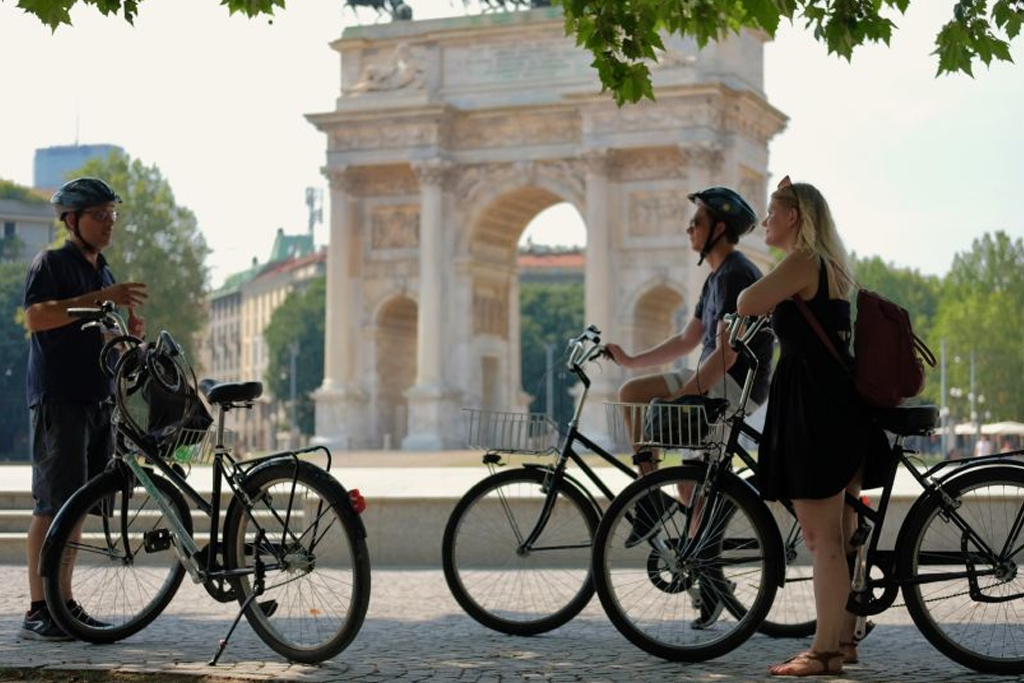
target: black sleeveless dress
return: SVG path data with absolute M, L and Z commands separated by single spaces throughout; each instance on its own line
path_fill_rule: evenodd
M 772 315 L 772 324 L 780 346 L 780 356 L 772 377 L 762 440 L 759 448 L 758 483 L 764 499 L 823 499 L 842 491 L 864 463 L 864 488 L 881 486 L 888 443 L 883 431 L 872 423 L 868 410 L 855 390 L 850 377 L 808 323 L 795 302 L 787 300 L 777 305 Z M 806 303 L 839 352 L 850 364 L 849 341 L 851 335 L 850 304 L 847 300 L 829 299 L 827 274 L 822 261 L 818 289 L 813 299 Z

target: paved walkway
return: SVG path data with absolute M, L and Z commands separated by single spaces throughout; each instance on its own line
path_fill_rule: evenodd
M 166 613 L 140 634 L 116 644 L 101 647 L 79 643 L 41 643 L 15 639 L 24 606 L 24 569 L 0 565 L 0 584 L 7 587 L 0 598 L 0 667 L 45 667 L 64 670 L 99 669 L 127 672 L 159 672 L 254 680 L 374 683 L 389 681 L 553 681 L 629 681 L 723 683 L 779 681 L 766 675 L 766 667 L 808 646 L 807 640 L 773 640 L 759 634 L 728 656 L 701 664 L 679 664 L 662 661 L 632 646 L 611 626 L 595 598 L 582 615 L 561 629 L 534 638 L 516 638 L 489 631 L 465 615 L 451 598 L 440 570 L 408 571 L 394 570 L 374 571 L 371 606 L 364 627 L 352 645 L 332 661 L 318 667 L 288 664 L 262 643 L 243 620 L 220 664 L 214 668 L 206 665 L 234 615 L 234 606 L 217 604 L 187 581 Z M 902 609 L 896 608 L 876 619 L 879 625 L 862 648 L 863 663 L 850 666 L 836 681 L 898 681 L 902 683 L 989 683 L 1013 679 L 979 675 L 944 658 L 921 637 Z

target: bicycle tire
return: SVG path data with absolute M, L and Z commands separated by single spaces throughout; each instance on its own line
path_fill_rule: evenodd
M 730 472 L 723 475 L 717 500 L 713 500 L 706 532 L 692 542 L 687 536 L 686 508 L 680 504 L 666 510 L 655 525 L 659 530 L 652 538 L 627 549 L 624 544 L 632 529 L 631 517 L 638 501 L 647 496 L 670 495 L 677 502 L 678 484 L 695 487 L 703 481 L 706 469 L 704 465 L 684 465 L 654 472 L 629 485 L 614 499 L 598 528 L 593 555 L 593 571 L 597 593 L 611 622 L 635 646 L 666 660 L 696 662 L 721 656 L 743 643 L 761 624 L 769 610 L 783 573 L 781 547 L 775 522 L 752 488 Z
M 121 466 L 108 470 L 94 478 L 72 496 L 56 515 L 45 540 L 41 563 L 47 605 L 54 620 L 64 631 L 75 638 L 93 643 L 111 643 L 133 635 L 147 626 L 165 609 L 179 588 L 185 572 L 174 549 L 168 521 L 149 493 L 137 481 L 129 492 L 127 514 L 123 514 L 126 483 L 135 480 L 130 471 Z M 191 513 L 183 495 L 166 479 L 151 473 L 151 479 L 176 512 L 185 529 L 192 534 Z M 77 610 L 73 613 L 67 601 L 73 598 L 92 620 L 83 620 Z M 125 536 L 121 526 L 122 518 L 126 523 L 127 543 L 133 559 L 127 560 Z M 71 576 L 65 580 L 61 567 L 69 567 Z M 77 528 L 83 530 L 78 542 L 72 540 Z
M 352 642 L 363 624 L 369 603 L 371 581 L 369 556 L 362 524 L 352 507 L 346 489 L 324 470 L 309 463 L 284 459 L 256 467 L 244 477 L 239 488 L 252 504 L 246 507 L 236 496 L 228 510 L 224 525 L 225 563 L 228 571 L 264 567 L 262 590 L 257 575 L 249 573 L 231 581 L 240 604 L 244 605 L 251 594 L 257 595 L 244 615 L 261 639 L 275 651 L 293 662 L 318 663 L 336 656 Z
M 817 626 L 813 589 L 813 570 L 809 553 L 804 542 L 800 526 L 795 517 L 781 505 L 770 504 L 769 508 L 779 527 L 783 555 L 785 559 L 785 583 L 778 587 L 770 611 L 757 631 L 773 638 L 801 638 L 813 635 Z
M 961 664 L 980 672 L 1004 675 L 1024 674 L 1024 641 L 1020 637 L 1020 615 L 1024 610 L 1024 574 L 1019 572 L 1019 564 L 1024 558 L 1024 531 L 1019 527 L 1024 510 L 1024 467 L 1001 465 L 968 470 L 943 484 L 944 491 L 957 503 L 956 514 L 996 553 L 1010 549 L 996 565 L 988 560 L 977 542 L 968 538 L 945 519 L 945 508 L 940 497 L 933 494 L 921 502 L 904 523 L 897 552 L 897 572 L 903 580 L 917 581 L 939 571 L 972 572 L 972 564 L 981 574 L 975 577 L 977 593 L 973 596 L 969 579 L 922 583 L 905 583 L 902 590 L 908 611 L 920 631 L 936 649 Z M 1016 536 L 1010 539 L 1007 533 L 1015 528 Z M 977 595 L 995 601 L 979 601 Z M 992 569 L 997 570 L 995 575 L 985 574 Z
M 590 570 L 590 551 L 599 520 L 599 512 L 589 497 L 563 478 L 556 485 L 555 507 L 534 548 L 527 552 L 520 552 L 521 540 L 530 533 L 539 517 L 549 483 L 549 472 L 539 468 L 518 468 L 492 475 L 477 483 L 460 499 L 447 522 L 442 543 L 442 559 L 445 578 L 452 595 L 469 616 L 488 628 L 511 635 L 529 636 L 544 633 L 568 623 L 587 605 L 594 593 Z

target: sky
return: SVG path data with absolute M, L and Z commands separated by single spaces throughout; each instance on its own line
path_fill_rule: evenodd
M 146 164 L 156 164 L 173 187 L 177 202 L 193 210 L 210 248 L 211 285 L 268 255 L 278 226 L 295 233 L 306 229 L 305 187 L 322 187 L 326 140 L 303 116 L 332 110 L 340 80 L 339 57 L 328 45 L 359 19 L 338 0 L 294 0 L 273 19 L 230 17 L 216 0 L 145 0 L 133 26 L 84 6 L 72 11 L 74 26 L 51 31 L 17 8 L 15 0 L 0 0 L 0 177 L 30 185 L 35 148 L 77 143 L 115 143 Z M 765 89 L 769 101 L 790 117 L 787 129 L 769 143 L 769 173 L 816 184 L 828 198 L 848 249 L 931 274 L 945 274 L 956 254 L 985 232 L 1004 230 L 1015 238 L 1024 237 L 1024 218 L 1013 200 L 1021 194 L 1024 168 L 1024 65 L 977 66 L 974 79 L 963 75 L 935 77 L 934 36 L 951 12 L 953 1 L 915 0 L 905 17 L 893 16 L 899 27 L 889 48 L 870 46 L 856 50 L 852 64 L 831 55 L 801 27 L 784 26 L 765 50 Z M 577 214 L 556 206 L 526 230 L 536 243 L 572 244 L 586 241 Z M 411 0 L 418 19 L 463 12 L 461 2 Z M 1024 60 L 1023 38 L 1010 45 L 1015 60 Z M 327 228 L 319 227 L 316 241 L 327 242 Z

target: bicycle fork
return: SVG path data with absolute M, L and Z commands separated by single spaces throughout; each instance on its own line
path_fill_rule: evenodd
M 868 545 L 867 541 L 870 537 L 872 527 L 862 514 L 858 514 L 858 525 L 851 539 L 851 544 L 855 549 L 855 557 L 852 569 L 852 590 L 851 601 L 858 601 L 866 604 L 869 597 L 867 593 L 867 557 Z M 867 634 L 867 616 L 863 614 L 857 614 L 854 629 L 854 641 L 856 642 L 864 638 Z

